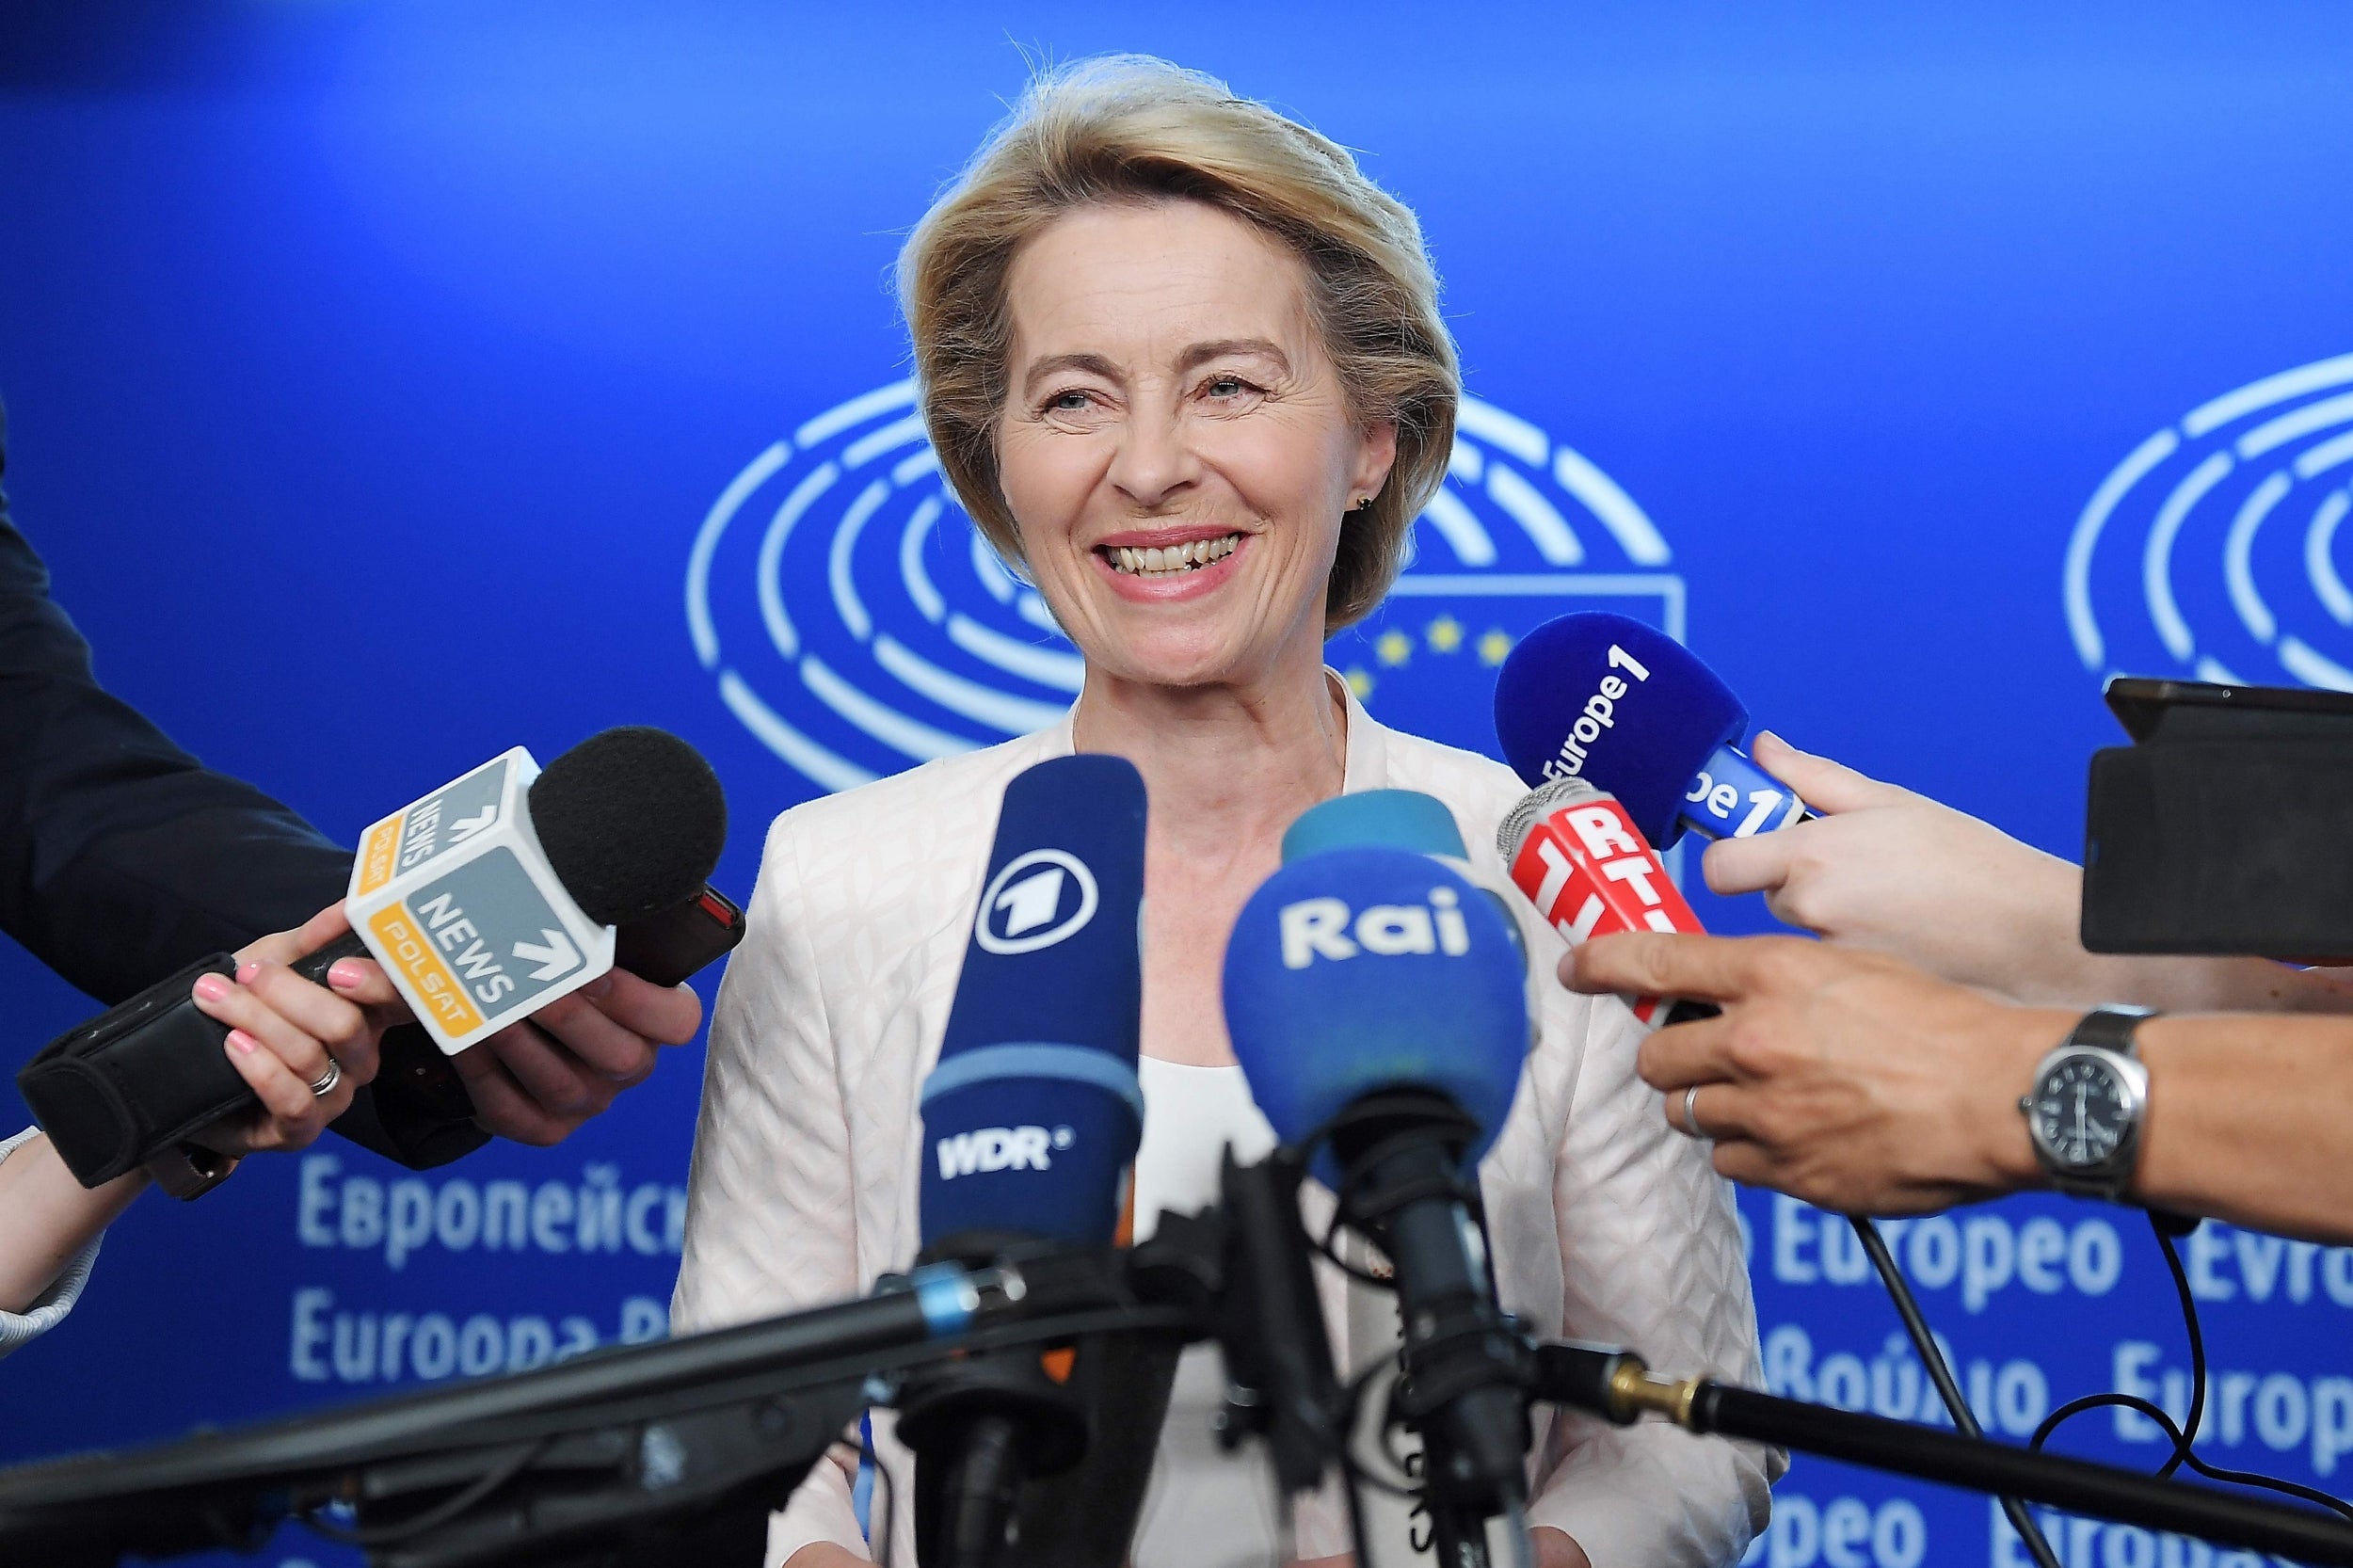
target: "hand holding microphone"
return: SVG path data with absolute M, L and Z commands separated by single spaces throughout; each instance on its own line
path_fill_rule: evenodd
M 319 1061 L 289 1033 L 280 1041 L 319 1074 L 304 1082 L 315 1098 L 328 1098 L 352 1068 L 374 1076 L 373 1046 L 314 984 L 338 973 L 373 984 L 343 963 L 370 955 L 442 1052 L 456 1055 L 601 979 L 614 962 L 616 924 L 663 917 L 696 901 L 725 838 L 725 803 L 707 763 L 683 742 L 660 730 L 624 727 L 590 738 L 542 771 L 518 747 L 368 829 L 341 911 L 360 928 L 339 935 L 326 915 L 280 950 L 286 968 L 226 953 L 200 961 L 48 1045 L 17 1077 L 61 1159 L 86 1187 L 96 1187 L 143 1164 L 185 1155 L 192 1171 L 173 1191 L 192 1197 L 219 1176 L 185 1154 L 200 1133 L 248 1112 L 256 1096 L 248 1067 L 291 1106 L 291 1093 L 238 1039 L 263 1040 L 276 1016 L 246 984 L 271 986 L 280 1006 L 319 1013 L 323 1026 L 354 1041 L 354 1062 Z M 445 1070 L 429 1054 L 410 1071 Z
M 1702 862 L 1708 887 L 1721 895 L 1762 892 L 1774 918 L 1844 946 L 1894 955 L 1946 979 L 2025 1000 L 2098 1000 L 2084 989 L 2093 961 L 2077 939 L 2081 874 L 2076 867 L 2021 842 L 1970 815 L 1763 734 L 1754 747 L 1757 760 L 1801 793 L 1819 815 L 1786 831 L 1712 844 Z
M 407 1018 L 406 1008 L 382 968 L 366 957 L 339 958 L 314 982 L 291 968 L 296 960 L 347 936 L 349 926 L 338 903 L 296 930 L 264 936 L 235 953 L 239 965 L 232 975 L 205 974 L 191 987 L 194 1007 L 229 1029 L 228 1059 L 259 1102 L 248 1114 L 222 1119 L 191 1134 L 190 1142 L 232 1158 L 256 1152 L 287 1151 L 304 1148 L 350 1106 L 355 1093 L 378 1076 L 378 1043 L 385 1029 Z
M 2016 1099 L 2038 1060 L 2073 1025 L 2073 1014 L 2006 1006 L 1879 955 L 1846 952 L 1801 939 L 1632 933 L 1599 937 L 1561 958 L 1561 983 L 1589 994 L 1635 991 L 1705 999 L 1721 1006 L 1721 1015 L 1665 1028 L 1643 1041 L 1637 1065 L 1642 1079 L 1667 1096 L 1669 1120 L 1686 1134 L 1712 1141 L 1714 1168 L 1730 1179 L 1790 1193 L 1836 1213 L 1896 1214 L 1933 1211 L 2041 1181 Z

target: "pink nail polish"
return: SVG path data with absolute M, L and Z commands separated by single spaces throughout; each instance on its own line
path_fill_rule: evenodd
M 197 995 L 205 1000 L 216 1002 L 223 1000 L 230 995 L 229 983 L 217 974 L 204 974 L 195 982 L 194 989 Z
M 345 990 L 356 988 L 362 984 L 363 976 L 360 964 L 355 960 L 346 959 L 339 961 L 331 967 L 327 975 L 329 984 L 335 988 Z
M 240 966 L 235 972 L 235 981 L 241 985 L 248 985 L 260 971 L 261 966 L 257 961 L 247 961 Z
M 258 1039 L 241 1029 L 232 1031 L 228 1036 L 228 1043 L 240 1053 L 249 1055 L 257 1049 L 260 1043 Z

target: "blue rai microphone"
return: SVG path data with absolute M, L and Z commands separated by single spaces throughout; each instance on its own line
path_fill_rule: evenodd
M 1725 683 L 1689 649 L 1656 629 L 1623 616 L 1582 612 L 1559 617 L 1536 629 L 1514 647 L 1498 674 L 1495 703 L 1497 731 L 1507 760 L 1532 789 L 1563 777 L 1579 776 L 1616 797 L 1650 844 L 1663 851 L 1689 827 L 1709 838 L 1744 837 L 1797 821 L 1806 809 L 1795 793 L 1757 767 L 1737 746 L 1749 725 L 1748 712 Z
M 1436 857 L 1450 869 L 1473 881 L 1505 916 L 1505 929 L 1525 961 L 1525 944 L 1511 912 L 1511 901 L 1500 888 L 1487 886 L 1472 865 L 1462 834 L 1449 808 L 1431 794 L 1400 789 L 1382 789 L 1342 794 L 1317 804 L 1296 818 L 1280 841 L 1283 865 L 1334 849 L 1385 846 Z
M 921 1089 L 920 1261 L 1012 1265 L 1039 1245 L 1106 1245 L 1115 1239 L 1144 1110 L 1138 1076 L 1146 796 L 1139 772 L 1121 758 L 1080 754 L 1033 765 L 1008 783 L 938 1060 Z M 1036 1351 L 980 1352 L 909 1378 L 899 1401 L 898 1435 L 917 1455 L 915 1530 L 923 1568 L 990 1568 L 1006 1560 L 1009 1524 L 1019 1515 L 1024 1548 L 1048 1541 L 1058 1559 L 1123 1561 L 1159 1425 L 1151 1401 L 1164 1409 L 1176 1354 L 1109 1344 L 1086 1350 L 1076 1369 L 1044 1364 Z M 1073 1480 L 1092 1489 L 1099 1511 L 1122 1515 L 1094 1545 L 1059 1538 L 1072 1512 L 1025 1501 L 1030 1480 L 1073 1470 L 1094 1444 L 1099 1451 Z M 1088 1412 L 1113 1386 L 1135 1421 L 1104 1432 Z
M 1401 1385 L 1391 1410 L 1422 1432 L 1430 1512 L 1440 1561 L 1483 1560 L 1483 1520 L 1522 1505 L 1528 1444 L 1525 1348 L 1495 1301 L 1475 1166 L 1500 1131 L 1516 1094 L 1531 1034 L 1522 959 L 1503 916 L 1475 885 L 1428 855 L 1392 846 L 1330 849 L 1287 863 L 1250 898 L 1230 937 L 1222 975 L 1228 1032 L 1257 1105 L 1285 1144 L 1315 1144 L 1309 1168 L 1338 1194 L 1340 1218 L 1377 1243 L 1391 1263 L 1404 1330 Z

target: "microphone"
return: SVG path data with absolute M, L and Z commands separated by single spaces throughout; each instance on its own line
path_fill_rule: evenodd
M 1526 795 L 1504 818 L 1497 830 L 1497 848 L 1516 885 L 1547 921 L 1574 947 L 1595 936 L 1640 930 L 1699 934 L 1705 929 L 1621 802 L 1578 776 L 1565 776 Z M 1641 996 L 1630 1000 L 1637 1018 L 1647 1024 L 1657 1016 L 1662 999 Z M 1700 1009 L 1709 1004 L 1687 1003 L 1678 1006 Z
M 1281 862 L 1286 865 L 1325 850 L 1383 845 L 1434 857 L 1480 888 L 1504 916 L 1505 929 L 1525 961 L 1525 947 L 1506 893 L 1468 859 L 1468 852 L 1450 809 L 1433 795 L 1401 789 L 1385 789 L 1337 795 L 1310 808 L 1294 820 L 1281 840 Z
M 1796 822 L 1806 812 L 1802 800 L 1753 763 L 1737 745 L 1750 724 L 1746 709 L 1719 677 L 1679 643 L 1638 620 L 1604 613 L 1578 613 L 1544 623 L 1513 648 L 1498 673 L 1495 702 L 1497 730 L 1506 760 L 1531 789 L 1562 777 L 1583 777 L 1614 794 L 1648 844 L 1670 849 L 1688 827 L 1708 838 L 1744 837 Z
M 1391 1398 L 1391 1414 L 1422 1434 L 1428 1494 L 1439 1560 L 1456 1565 L 1484 1559 L 1483 1520 L 1525 1503 L 1528 1352 L 1496 1301 L 1475 1168 L 1510 1112 L 1531 1032 L 1521 959 L 1500 913 L 1465 878 L 1426 856 L 1387 846 L 1328 849 L 1282 867 L 1247 902 L 1227 946 L 1222 975 L 1228 1032 L 1257 1103 L 1287 1145 L 1313 1145 L 1309 1167 L 1338 1194 L 1341 1217 L 1369 1236 L 1389 1259 L 1400 1298 L 1403 1375 Z
M 1011 1265 L 1044 1247 L 1110 1246 L 1120 1233 L 1144 1109 L 1138 1075 L 1145 803 L 1142 776 L 1122 758 L 1080 754 L 1032 766 L 1006 786 L 981 897 L 936 1064 L 921 1088 L 920 1262 Z M 1044 1560 L 1042 1535 L 1068 1534 L 1050 1555 L 1118 1563 L 1132 1533 L 1175 1364 L 1099 1341 L 1074 1364 L 1032 1351 L 977 1353 L 910 1379 L 899 1403 L 898 1434 L 917 1455 L 916 1533 L 924 1568 L 984 1568 L 1003 1560 L 1018 1500 L 1023 1557 Z M 1098 1437 L 1096 1461 L 1119 1471 L 1102 1489 L 1134 1496 L 1123 1521 L 1097 1495 L 1052 1510 L 1026 1506 L 1025 1481 L 1071 1470 L 1088 1451 Z M 1088 1408 L 1130 1380 L 1116 1429 L 1091 1432 Z
M 604 973 L 613 965 L 615 927 L 694 901 L 717 861 L 727 832 L 724 794 L 707 761 L 684 740 L 654 728 L 622 726 L 588 738 L 541 769 L 518 746 L 372 826 L 363 837 L 345 904 L 354 931 L 290 966 L 315 983 L 342 957 L 374 956 L 443 1053 L 454 1054 Z M 52 1042 L 17 1076 L 21 1092 L 75 1177 L 91 1188 L 150 1161 L 200 1129 L 257 1102 L 220 1049 L 228 1029 L 197 1010 L 187 993 L 200 972 L 234 973 L 235 959 L 225 952 L 201 960 Z

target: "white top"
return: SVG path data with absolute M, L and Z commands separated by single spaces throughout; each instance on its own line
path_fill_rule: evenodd
M 917 1254 L 920 1082 L 936 1062 L 986 867 L 999 796 L 1018 771 L 1073 750 L 1068 718 L 1060 727 L 795 807 L 771 824 L 745 940 L 730 960 L 713 1015 L 673 1327 L 690 1333 L 855 1297 Z M 1532 957 L 1529 997 L 1538 1031 L 1512 1111 L 1480 1170 L 1500 1301 L 1538 1336 L 1622 1343 L 1640 1349 L 1661 1372 L 1761 1384 L 1754 1313 L 1730 1187 L 1714 1174 L 1705 1147 L 1674 1133 L 1633 1066 L 1642 1030 L 1621 1001 L 1568 993 L 1553 977 L 1563 943 L 1522 899 L 1513 904 Z M 1733 1563 L 1766 1520 L 1777 1454 L 1652 1423 L 1625 1429 L 1539 1410 L 1530 1462 L 1530 1523 L 1563 1528 L 1604 1568 Z M 1417 789 L 1449 804 L 1481 877 L 1505 885 L 1492 835 L 1524 788 L 1495 761 L 1387 729 L 1349 700 L 1344 790 Z M 769 1565 L 819 1539 L 868 1555 L 850 1497 L 851 1466 L 821 1465 L 771 1524 Z M 1345 1276 L 1324 1268 L 1319 1281 L 1339 1366 L 1361 1365 L 1367 1350 L 1351 1329 Z M 1301 1557 L 1346 1551 L 1346 1517 L 1333 1506 L 1302 1506 L 1295 1526 Z M 912 1498 L 912 1464 L 885 1411 L 875 1413 L 875 1445 L 902 1499 Z M 911 1506 L 899 1508 L 892 1560 L 913 1563 Z M 1309 1192 L 1310 1223 L 1329 1219 L 1329 1195 Z
M 94 1265 L 103 1236 L 93 1239 L 68 1262 L 55 1282 L 23 1314 L 0 1311 L 0 1357 L 4 1357 L 29 1341 L 53 1329 L 67 1317 L 78 1300 Z M 40 1132 L 39 1128 L 29 1128 L 0 1142 L 0 1161 Z
M 1224 1398 L 1222 1368 L 1214 1344 L 1188 1347 L 1179 1363 L 1152 1480 L 1142 1510 L 1132 1554 L 1133 1568 L 1262 1568 L 1277 1560 L 1280 1500 L 1271 1471 L 1259 1454 L 1247 1447 L 1231 1453 L 1219 1449 L 1210 1423 Z M 1135 1166 L 1135 1238 L 1148 1238 L 1163 1210 L 1194 1211 L 1218 1201 L 1222 1153 L 1230 1144 L 1239 1162 L 1259 1160 L 1275 1146 L 1276 1136 L 1255 1104 L 1241 1066 L 1194 1066 L 1144 1057 L 1138 1062 L 1146 1112 Z

